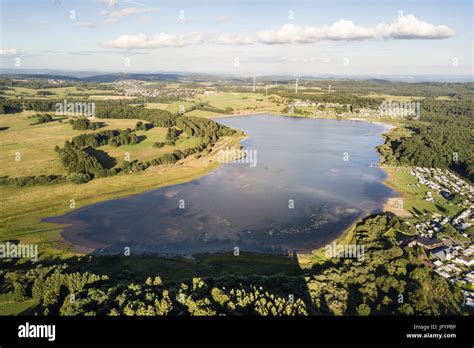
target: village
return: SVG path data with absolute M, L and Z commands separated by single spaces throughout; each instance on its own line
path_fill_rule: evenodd
M 130 80 L 123 80 L 114 83 L 113 85 L 115 90 L 120 94 L 127 97 L 154 98 L 163 96 L 172 97 L 181 97 L 188 98 L 193 97 L 196 93 L 194 90 L 185 88 L 183 89 L 177 89 L 169 90 L 161 88 L 155 88 L 151 86 L 147 86 L 144 81 Z
M 294 112 L 296 108 L 314 108 L 310 117 L 327 117 L 327 115 L 341 117 L 355 117 L 353 116 L 372 118 L 401 118 L 418 119 L 420 114 L 420 106 L 419 102 L 413 101 L 406 102 L 390 101 L 384 101 L 380 104 L 379 108 L 375 109 L 364 107 L 354 107 L 354 105 L 331 102 L 315 102 L 307 99 L 303 100 L 298 99 L 288 103 L 289 110 Z M 304 111 L 308 114 L 308 109 Z
M 439 275 L 462 288 L 466 306 L 474 307 L 474 273 L 473 269 L 474 263 L 474 245 L 471 234 L 466 231 L 474 224 L 474 202 L 473 197 L 474 189 L 468 182 L 448 170 L 429 168 L 413 167 L 409 173 L 417 179 L 417 184 L 409 184 L 419 188 L 423 185 L 431 191 L 426 191 L 424 201 L 435 203 L 435 193 L 439 194 L 441 198 L 447 200 L 450 205 L 457 205 L 460 209 L 458 214 L 452 216 L 433 213 L 415 214 L 415 222 L 404 222 L 415 229 L 415 235 L 410 237 L 403 237 L 399 243 L 408 247 L 418 246 L 424 249 L 427 257 L 423 262 Z

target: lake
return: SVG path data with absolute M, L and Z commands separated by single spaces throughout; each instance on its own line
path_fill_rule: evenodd
M 377 165 L 380 159 L 375 147 L 383 142 L 381 135 L 388 128 L 384 125 L 359 121 L 326 119 L 313 119 L 264 115 L 255 115 L 219 119 L 215 121 L 242 130 L 249 136 L 242 143 L 253 163 L 228 163 L 209 174 L 191 182 L 158 189 L 137 195 L 86 206 L 60 217 L 48 218 L 47 221 L 72 224 L 61 233 L 66 241 L 91 247 L 98 244 L 104 246 L 95 253 L 123 253 L 125 247 L 130 247 L 132 253 L 154 253 L 174 255 L 185 255 L 212 252 L 232 252 L 236 246 L 242 251 L 274 253 L 306 252 L 326 244 L 336 238 L 361 216 L 380 211 L 387 198 L 395 194 L 383 184 L 386 175 Z

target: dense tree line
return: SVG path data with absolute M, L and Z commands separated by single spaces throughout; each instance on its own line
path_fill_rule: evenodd
M 13 87 L 20 87 L 36 89 L 56 88 L 59 87 L 69 87 L 74 85 L 71 81 L 65 81 L 61 83 L 57 83 L 53 84 L 48 82 L 46 77 L 42 79 L 39 78 L 33 79 L 28 78 L 27 80 L 21 79 L 4 78 L 0 78 L 0 85 L 8 86 Z
M 100 128 L 102 123 L 98 122 L 92 122 L 88 119 L 84 118 L 79 118 L 77 119 L 70 119 L 69 121 L 72 126 L 74 130 L 96 130 Z
M 205 102 L 201 102 L 195 104 L 191 106 L 186 109 L 186 112 L 189 112 L 195 110 L 207 111 L 210 112 L 223 114 L 230 113 L 234 110 L 231 108 L 220 109 L 212 106 L 209 103 Z
M 108 144 L 112 146 L 117 147 L 124 145 L 131 145 L 138 144 L 140 141 L 139 137 L 134 133 L 132 132 L 120 132 L 120 134 L 111 138 L 108 140 Z
M 58 104 L 63 104 L 65 99 L 27 99 L 29 98 L 21 99 L 14 99 L 0 98 L 0 113 L 15 113 L 20 112 L 23 110 L 31 110 L 45 112 L 55 112 Z M 84 99 L 80 99 L 67 98 L 68 102 L 79 102 L 83 103 Z
M 0 114 L 4 114 L 21 112 L 23 108 L 22 104 L 16 100 L 14 99 L 6 99 L 2 98 L 1 100 L 0 98 Z
M 120 131 L 116 130 L 105 130 L 95 133 L 81 134 L 72 138 L 71 143 L 78 147 L 84 147 L 89 146 L 94 148 L 106 145 L 109 139 L 120 134 Z
M 122 166 L 122 170 L 130 172 L 139 172 L 145 170 L 151 166 L 166 165 L 173 164 L 189 156 L 203 151 L 210 148 L 208 144 L 201 142 L 200 144 L 194 147 L 182 150 L 178 150 L 173 152 L 164 154 L 154 159 L 145 162 L 141 162 L 137 160 L 130 162 L 123 162 Z
M 81 134 L 72 138 L 71 143 L 78 147 L 91 147 L 95 148 L 109 144 L 113 146 L 127 145 L 133 143 L 135 144 L 138 143 L 138 137 L 134 134 L 128 129 L 126 130 L 105 130 L 94 133 Z
M 0 178 L 0 185 L 7 185 L 23 187 L 25 186 L 46 185 L 62 183 L 66 181 L 66 177 L 59 175 L 40 175 L 38 176 L 32 176 L 16 177 L 12 178 L 8 177 L 4 177 Z
M 96 116 L 99 118 L 122 119 L 138 119 L 152 123 L 155 127 L 171 127 L 175 125 L 175 115 L 165 110 L 153 110 L 135 107 L 132 107 L 122 103 L 108 103 L 104 104 L 96 105 Z
M 449 168 L 474 182 L 474 146 L 472 140 L 474 136 L 474 115 L 472 101 L 442 101 L 427 99 L 421 103 L 421 120 L 406 125 L 412 135 L 399 138 L 396 131 L 387 133 L 384 145 L 380 146 L 379 150 L 386 163 L 406 165 L 413 165 L 425 167 Z
M 96 111 L 97 117 L 102 118 L 129 119 L 138 119 L 149 122 L 154 126 L 166 128 L 177 127 L 185 132 L 190 136 L 195 136 L 203 138 L 209 141 L 216 141 L 220 136 L 233 134 L 235 131 L 223 125 L 217 123 L 211 120 L 197 117 L 180 116 L 174 115 L 167 111 L 163 110 L 154 110 L 132 107 L 122 104 L 107 104 L 107 106 L 97 106 Z
M 370 93 L 394 95 L 399 96 L 411 96 L 434 97 L 438 96 L 465 97 L 474 93 L 474 86 L 473 82 L 465 83 L 425 82 L 398 82 L 383 80 L 376 80 L 374 79 L 370 80 L 355 81 L 348 80 L 332 81 L 328 80 L 322 81 L 302 81 L 300 85 L 309 88 L 319 88 L 326 91 L 331 84 L 331 89 L 337 93 L 371 94 Z
M 42 111 L 46 112 L 51 111 L 56 111 L 56 103 L 63 103 L 63 100 L 39 99 L 10 99 L 0 98 L 0 113 L 15 113 L 20 112 L 23 110 L 27 110 Z
M 80 148 L 67 140 L 63 148 L 56 148 L 60 159 L 65 169 L 68 174 L 72 174 L 74 173 L 79 174 L 92 175 L 100 170 L 106 169 L 102 165 L 98 160 L 98 159 L 88 153 L 84 148 Z
M 332 93 L 355 94 L 363 94 L 367 95 L 374 94 L 384 94 L 398 96 L 428 97 L 445 96 L 461 99 L 470 100 L 474 92 L 474 83 L 470 82 L 459 82 L 455 83 L 441 82 L 398 82 L 378 79 L 364 80 L 331 80 L 323 79 L 321 80 L 299 79 L 299 87 L 319 93 L 323 91 L 327 91 L 330 85 Z M 232 92 L 249 93 L 253 85 L 253 81 L 246 79 L 232 79 L 227 81 L 215 82 L 217 90 L 225 92 Z M 270 87 L 268 92 L 272 94 L 278 94 L 288 92 L 289 89 L 294 89 L 295 79 L 289 80 L 278 80 L 278 85 Z M 265 84 L 274 85 L 274 79 L 268 78 L 257 79 L 257 92 L 262 93 L 265 89 Z

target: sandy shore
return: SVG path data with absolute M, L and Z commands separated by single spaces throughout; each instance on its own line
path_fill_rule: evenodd
M 396 215 L 401 217 L 406 218 L 412 217 L 411 213 L 405 209 L 403 207 L 403 198 L 401 197 L 394 197 L 387 199 L 387 200 L 383 207 L 383 211 L 386 212 L 390 212 Z
M 388 198 L 383 207 L 383 212 L 390 212 L 398 216 L 406 218 L 412 217 L 412 214 L 408 210 L 404 209 L 404 201 L 403 196 L 393 185 L 389 184 L 393 177 L 393 173 L 389 170 L 382 168 L 385 172 L 387 174 L 387 178 L 384 180 L 384 184 L 389 187 L 395 192 L 397 193 L 397 197 Z

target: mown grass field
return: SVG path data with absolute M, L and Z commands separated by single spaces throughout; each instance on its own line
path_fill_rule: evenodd
M 1 127 L 7 127 L 9 128 L 0 132 L 0 160 L 3 164 L 0 169 L 0 176 L 13 176 L 11 177 L 44 174 L 46 175 L 63 173 L 63 169 L 57 155 L 54 151 L 55 145 L 62 146 L 65 141 L 81 133 L 73 130 L 71 125 L 55 121 L 47 123 L 32 125 L 32 119 L 27 117 L 37 113 L 32 111 L 26 111 L 16 114 L 0 115 Z
M 223 109 L 230 107 L 234 109 L 234 113 L 238 113 L 254 111 L 277 111 L 284 107 L 284 105 L 278 106 L 273 100 L 277 101 L 280 100 L 283 104 L 283 98 L 273 95 L 264 96 L 264 93 L 217 93 L 213 94 L 202 94 L 196 95 L 195 99 L 204 102 L 208 102 L 210 105 L 219 109 Z

